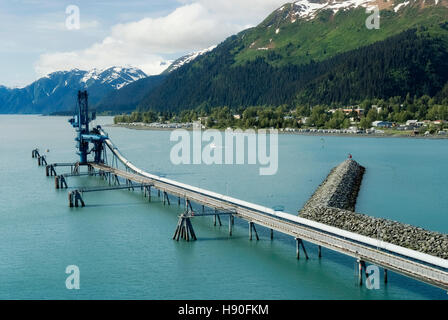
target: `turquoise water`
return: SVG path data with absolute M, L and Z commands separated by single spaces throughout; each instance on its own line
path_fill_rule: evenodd
M 447 299 L 447 294 L 441 290 L 393 273 L 389 273 L 389 283 L 378 290 L 369 290 L 356 284 L 354 259 L 323 249 L 323 259 L 317 259 L 317 247 L 306 243 L 310 257 L 308 261 L 296 259 L 293 239 L 277 234 L 272 242 L 267 231 L 259 227 L 260 241 L 249 241 L 247 223 L 237 220 L 233 238 L 228 236 L 227 219 L 223 219 L 223 227 L 214 227 L 212 217 L 197 218 L 192 221 L 199 241 L 188 243 L 171 240 L 181 208 L 176 205 L 164 206 L 155 195 L 149 204 L 139 192 L 117 191 L 84 195 L 87 208 L 69 209 L 67 203 L 67 190 L 54 190 L 54 179 L 45 177 L 45 170 L 31 158 L 31 150 L 38 146 L 41 151 L 49 149 L 48 162 L 76 161 L 74 131 L 63 117 L 15 116 L 0 116 L 0 299 L 297 299 Z M 173 143 L 169 141 L 170 132 L 133 130 L 106 127 L 114 142 L 126 156 L 141 168 L 170 178 L 271 207 L 281 205 L 290 213 L 297 212 L 333 167 L 345 159 L 348 153 L 367 168 L 358 202 L 357 211 L 421 226 L 433 230 L 448 233 L 447 207 L 448 201 L 447 180 L 448 140 L 429 140 L 281 135 L 279 139 L 279 170 L 275 176 L 258 176 L 258 166 L 240 165 L 207 166 L 203 165 L 175 166 L 168 159 Z M 65 267 L 76 264 L 81 270 L 81 290 L 67 290 L 65 286 Z M 105 184 L 96 177 L 68 178 L 69 186 L 95 186 Z M 109 123 L 111 118 L 101 118 L 98 123 Z M 58 173 L 67 172 L 59 167 Z

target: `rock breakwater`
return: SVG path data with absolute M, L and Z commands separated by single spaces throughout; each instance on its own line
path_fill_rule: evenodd
M 423 229 L 418 227 L 386 219 L 372 217 L 367 215 L 354 212 L 357 197 L 365 169 L 355 161 L 351 160 L 346 160 L 338 166 L 333 169 L 325 180 L 316 191 L 300 212 L 301 217 L 329 225 L 386 242 L 435 256 L 448 260 L 448 235 Z

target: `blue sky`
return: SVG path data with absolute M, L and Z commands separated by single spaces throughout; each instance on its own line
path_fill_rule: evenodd
M 108 0 L 83 0 L 79 1 L 41 0 L 9 0 L 0 2 L 0 37 L 2 44 L 0 48 L 0 84 L 11 87 L 27 85 L 45 74 L 59 70 L 104 68 L 115 65 L 129 65 L 139 67 L 149 74 L 159 73 L 163 69 L 161 62 L 174 59 L 186 53 L 207 48 L 220 42 L 228 36 L 260 22 L 271 12 L 289 0 L 130 0 L 126 1 Z M 77 5 L 80 13 L 80 30 L 68 30 L 65 23 L 67 18 L 66 9 L 70 5 Z

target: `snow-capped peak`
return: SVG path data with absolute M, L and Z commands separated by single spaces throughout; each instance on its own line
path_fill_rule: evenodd
M 144 72 L 139 69 L 131 67 L 123 67 L 115 66 L 105 69 L 93 69 L 85 73 L 80 82 L 85 85 L 88 85 L 92 82 L 98 81 L 104 84 L 108 84 L 115 89 L 119 89 L 130 83 L 146 77 L 148 76 Z
M 165 72 L 171 72 L 181 67 L 186 64 L 187 64 L 191 62 L 200 56 L 201 56 L 213 50 L 218 46 L 214 45 L 210 47 L 203 50 L 191 53 L 176 60 L 167 68 Z
M 325 2 L 319 1 L 300 0 L 292 3 L 292 9 L 288 15 L 288 18 L 292 21 L 290 22 L 295 22 L 297 18 L 308 20 L 314 19 L 319 11 L 324 10 L 331 10 L 335 13 L 341 10 L 345 10 L 360 7 L 368 7 L 377 0 L 329 0 Z M 283 12 L 286 6 L 283 6 L 276 11 Z

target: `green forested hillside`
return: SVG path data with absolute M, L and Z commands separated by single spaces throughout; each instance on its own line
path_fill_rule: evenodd
M 222 106 L 235 107 L 257 105 L 292 105 L 303 104 L 307 105 L 340 103 L 347 104 L 370 98 L 387 98 L 395 96 L 404 96 L 408 94 L 420 96 L 425 95 L 436 96 L 448 81 L 448 51 L 444 37 L 436 36 L 423 27 L 418 30 L 412 29 L 383 41 L 338 55 L 324 61 L 298 65 L 273 66 L 260 57 L 243 65 L 233 65 L 233 56 L 229 54 L 224 46 L 233 44 L 231 39 L 220 46 L 219 50 L 202 59 L 189 68 L 182 68 L 169 77 L 140 104 L 140 109 L 170 110 L 174 111 L 188 108 Z
M 159 75 L 157 76 L 152 76 L 138 80 L 120 89 L 111 92 L 98 102 L 95 107 L 96 107 L 97 111 L 102 112 L 106 111 L 114 113 L 127 112 L 135 110 L 138 105 L 145 95 L 152 90 L 161 84 L 163 79 L 165 78 L 165 75 Z
M 160 85 L 148 91 L 138 106 L 140 110 L 173 111 L 203 107 L 226 106 L 237 108 L 257 105 L 272 106 L 284 105 L 288 106 L 326 104 L 351 104 L 370 98 L 383 98 L 428 95 L 442 100 L 446 97 L 448 78 L 448 11 L 446 0 L 433 4 L 418 0 L 396 12 L 391 8 L 381 11 L 381 24 L 379 30 L 370 30 L 365 27 L 366 14 L 364 8 L 341 10 L 336 13 L 323 10 L 313 19 L 300 19 L 292 23 L 288 13 L 288 6 L 276 11 L 257 27 L 249 29 L 227 39 L 211 52 L 169 74 Z

